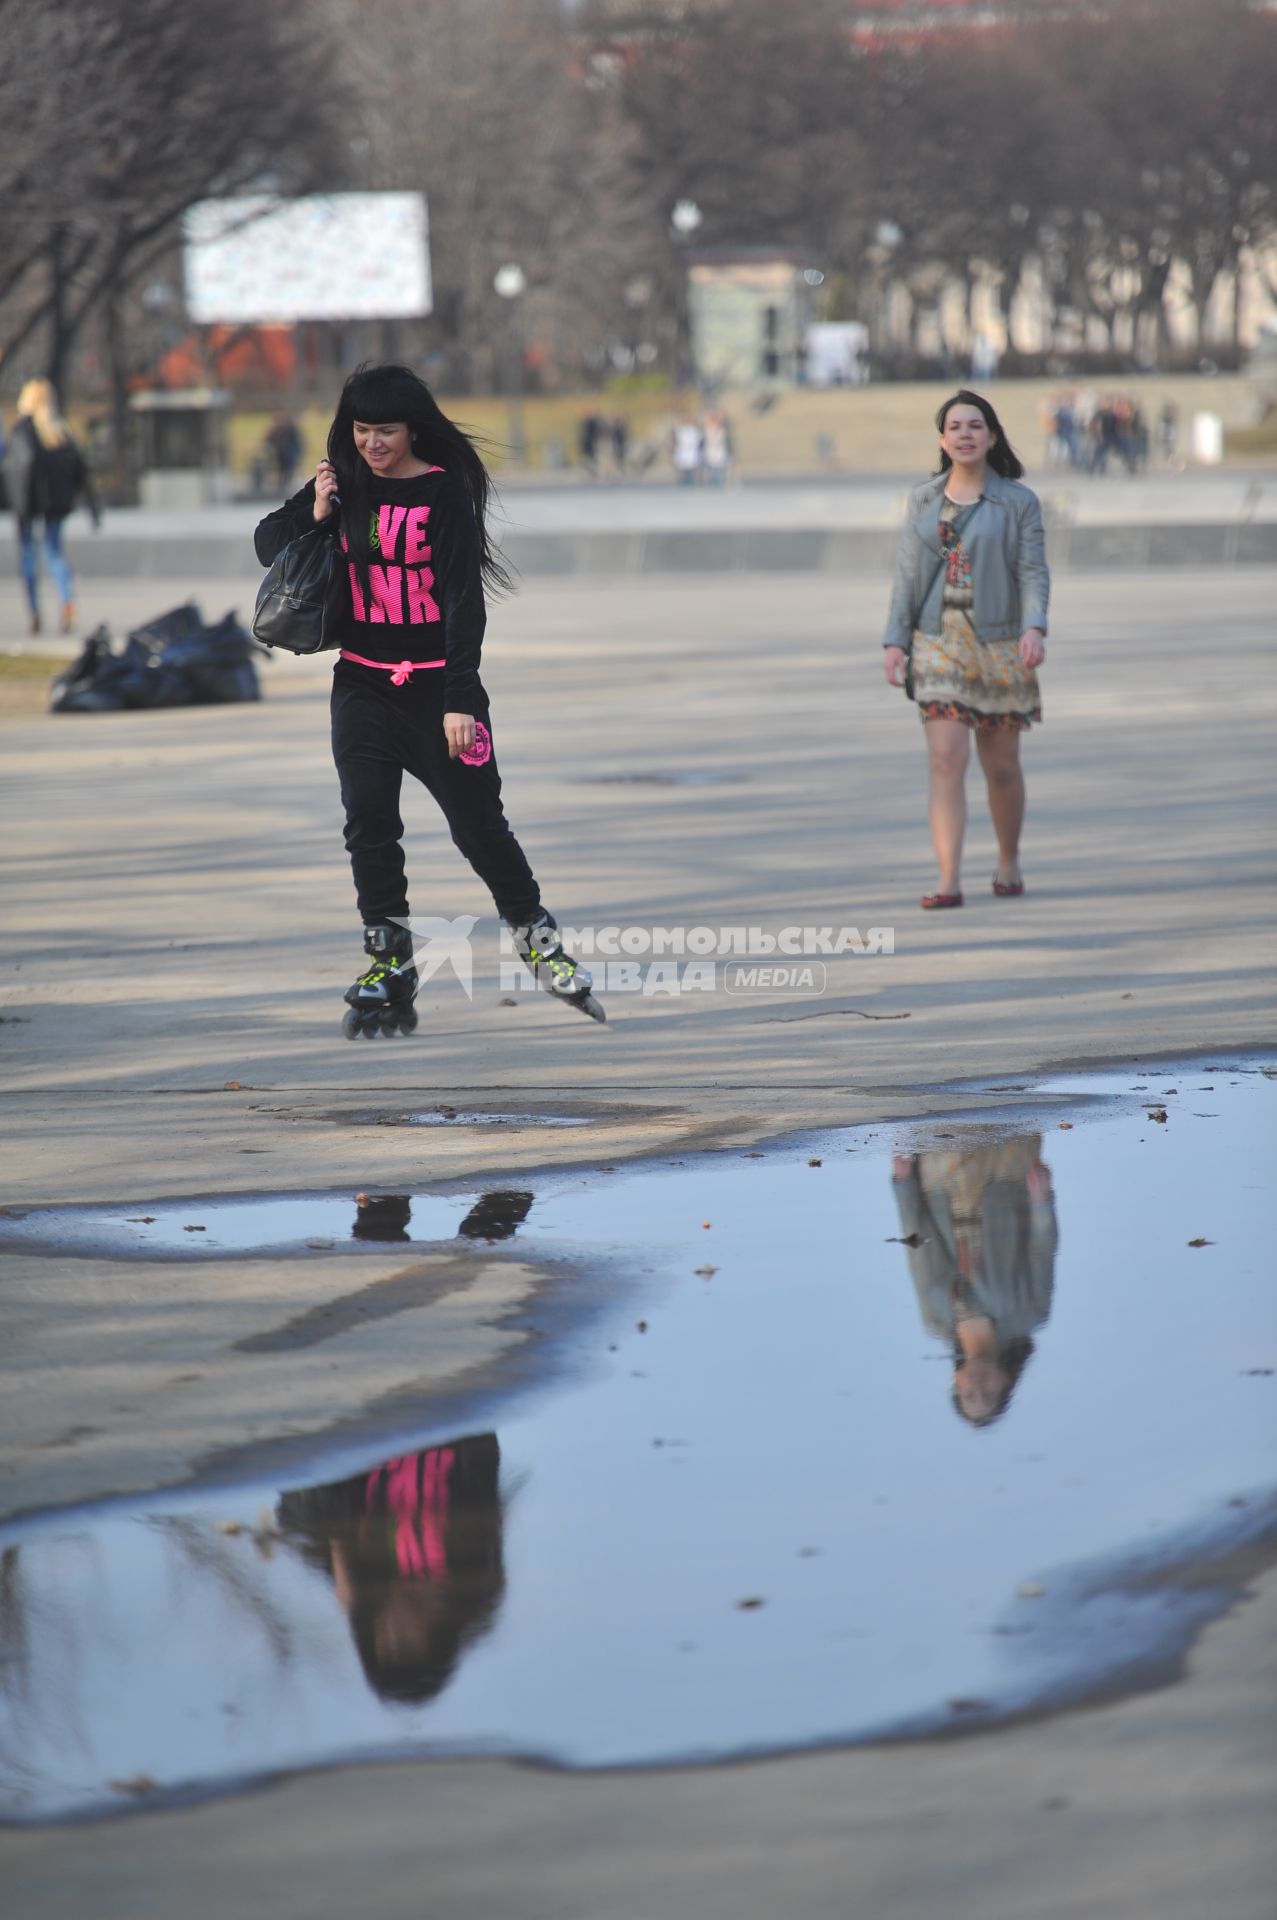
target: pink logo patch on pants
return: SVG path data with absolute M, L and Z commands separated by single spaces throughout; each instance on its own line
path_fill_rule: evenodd
M 465 765 L 478 766 L 486 764 L 491 757 L 492 751 L 491 737 L 487 726 L 481 721 L 475 721 L 475 742 L 472 747 L 461 752 L 459 758 Z

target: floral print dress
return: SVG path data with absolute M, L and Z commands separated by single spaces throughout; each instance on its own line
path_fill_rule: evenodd
M 914 634 L 911 657 L 914 693 L 921 719 L 953 719 L 982 732 L 1002 729 L 1025 730 L 1042 717 L 1038 675 L 1021 660 L 1018 638 L 987 642 L 978 640 L 970 617 L 974 598 L 970 557 L 952 523 L 962 507 L 945 495 L 941 509 L 939 531 L 946 559 L 940 634 Z

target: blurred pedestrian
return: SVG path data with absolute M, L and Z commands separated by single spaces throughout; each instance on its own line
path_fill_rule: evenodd
M 297 424 L 289 414 L 281 412 L 276 418 L 266 437 L 266 447 L 275 467 L 279 490 L 285 494 L 291 491 L 302 450 L 302 440 Z
M 702 457 L 706 480 L 710 485 L 723 486 L 728 480 L 734 457 L 734 442 L 730 421 L 721 410 L 713 410 L 706 416 L 703 426 L 703 444 Z
M 694 485 L 701 471 L 704 451 L 704 437 L 701 425 L 688 410 L 683 410 L 675 421 L 671 437 L 670 456 L 679 484 Z
M 582 465 L 591 478 L 597 475 L 598 452 L 603 430 L 603 422 L 597 410 L 591 407 L 578 423 L 578 452 Z
M 1173 464 L 1176 460 L 1178 445 L 1179 409 L 1173 401 L 1167 400 L 1162 405 L 1158 419 L 1157 436 L 1158 448 L 1161 458 L 1168 464 Z
M 76 622 L 73 573 L 63 547 L 63 524 L 82 496 L 89 507 L 95 527 L 100 525 L 100 509 L 87 464 L 60 412 L 56 392 L 47 378 L 27 380 L 18 396 L 16 421 L 3 458 L 8 499 L 17 524 L 21 573 L 29 604 L 30 632 L 37 635 L 41 628 L 36 522 L 43 523 L 43 560 L 60 599 L 62 632 L 73 632 Z
M 998 844 L 998 865 L 992 881 L 994 895 L 1012 898 L 1025 892 L 1018 856 L 1026 794 L 1019 756 L 1019 736 L 1042 717 L 1036 670 L 1045 657 L 1049 584 L 1040 506 L 1035 494 L 1019 482 L 1023 469 L 989 401 L 965 388 L 952 395 L 939 409 L 940 459 L 938 474 L 913 490 L 899 550 L 885 646 L 885 677 L 916 700 L 925 729 L 929 763 L 929 821 L 938 872 L 936 889 L 921 899 L 925 910 L 962 906 L 960 869 L 966 818 L 965 779 L 973 731 Z
M 566 953 L 529 863 L 504 814 L 487 695 L 478 673 L 486 621 L 485 588 L 509 589 L 509 576 L 491 542 L 485 515 L 492 485 L 479 451 L 411 368 L 385 365 L 359 368 L 345 383 L 315 477 L 255 529 L 255 549 L 263 567 L 316 526 L 337 528 L 343 559 L 333 611 L 340 651 L 332 676 L 331 737 L 346 817 L 345 833 L 370 967 L 348 990 L 343 1028 L 348 1038 L 413 1032 L 417 990 L 400 810 L 404 774 L 419 780 L 441 809 L 456 846 L 488 889 L 512 933 L 515 951 L 544 990 L 600 1020 L 589 973 Z
M 610 435 L 614 467 L 618 475 L 624 474 L 627 468 L 629 444 L 629 425 L 625 416 L 618 413 L 613 419 L 610 426 Z

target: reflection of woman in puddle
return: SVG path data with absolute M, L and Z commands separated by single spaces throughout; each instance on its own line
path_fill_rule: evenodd
M 438 1695 L 450 1679 L 461 1653 L 492 1626 L 504 1589 L 498 1443 L 494 1434 L 483 1434 L 395 1458 L 343 1482 L 282 1495 L 279 1523 L 309 1562 L 331 1576 L 369 1684 L 382 1699 L 417 1704 Z
M 1031 1333 L 1045 1322 L 1050 1311 L 1057 1232 L 1049 1169 L 1041 1161 L 1041 1135 L 1017 1136 L 973 1150 L 894 1157 L 893 1182 L 902 1228 L 908 1244 L 908 1258 L 925 1328 L 954 1347 L 954 1409 L 974 1426 L 988 1425 L 1005 1411 L 1017 1381 L 1034 1349 Z

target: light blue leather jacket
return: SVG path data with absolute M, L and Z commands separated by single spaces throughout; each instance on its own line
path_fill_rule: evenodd
M 974 601 L 970 617 L 978 640 L 1016 639 L 1029 626 L 1047 632 L 1049 581 L 1040 503 L 1029 487 L 988 471 L 980 502 L 963 525 L 961 541 L 971 560 Z M 898 551 L 894 584 L 884 646 L 898 646 L 908 653 L 914 632 L 939 633 L 943 595 L 943 572 L 939 522 L 946 477 L 939 474 L 913 489 Z

